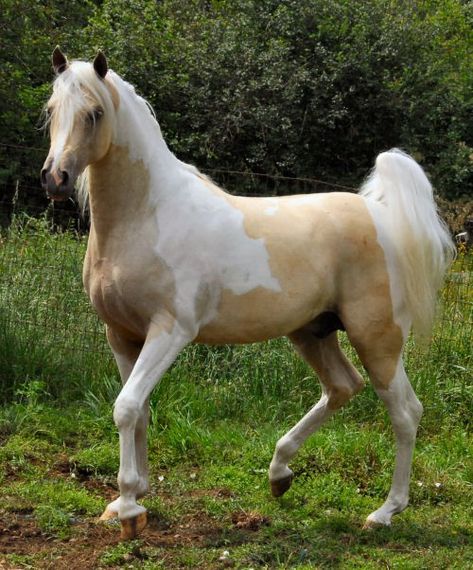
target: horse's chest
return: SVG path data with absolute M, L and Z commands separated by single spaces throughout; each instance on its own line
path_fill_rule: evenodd
M 136 336 L 145 338 L 147 326 L 150 318 L 151 308 L 148 312 L 143 306 L 141 292 L 134 287 L 133 278 L 127 271 L 106 261 L 99 260 L 91 263 L 89 268 L 84 273 L 84 284 L 92 304 L 102 320 L 108 325 L 115 329 L 125 331 Z
M 162 261 L 153 256 L 145 259 L 137 254 L 127 256 L 125 260 L 119 257 L 112 262 L 107 258 L 102 258 L 92 255 L 87 256 L 84 268 L 84 284 L 94 308 L 105 323 L 118 331 L 122 330 L 128 334 L 145 339 L 149 325 L 158 314 L 165 312 L 171 316 L 175 314 L 175 290 L 173 277 Z

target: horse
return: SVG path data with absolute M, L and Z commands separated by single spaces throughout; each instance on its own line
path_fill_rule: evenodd
M 100 519 L 120 518 L 122 539 L 132 539 L 146 526 L 146 509 L 136 501 L 149 491 L 146 435 L 151 391 L 185 346 L 191 343 L 221 344 L 250 343 L 286 336 L 319 377 L 322 388 L 321 398 L 291 430 L 278 440 L 268 471 L 272 496 L 279 497 L 290 488 L 294 476 L 289 464 L 305 440 L 365 386 L 363 378 L 340 349 L 336 331 L 345 330 L 379 396 L 386 406 L 395 432 L 396 454 L 392 484 L 385 502 L 366 518 L 366 526 L 390 525 L 392 516 L 407 507 L 413 449 L 423 409 L 411 386 L 403 365 L 403 348 L 411 328 L 423 337 L 431 330 L 437 293 L 455 250 L 448 231 L 438 215 L 430 182 L 421 167 L 408 155 L 396 149 L 379 154 L 369 177 L 358 193 L 340 192 L 274 197 L 244 197 L 228 194 L 195 167 L 180 161 L 167 147 L 150 105 L 125 80 L 108 68 L 106 57 L 99 51 L 93 62 L 71 61 L 56 47 L 51 58 L 56 76 L 46 110 L 51 146 L 41 172 L 41 184 L 52 201 L 69 199 L 81 174 L 81 195 L 87 197 L 91 223 L 83 271 L 84 289 L 106 327 L 106 335 L 121 376 L 122 388 L 114 404 L 113 418 L 119 432 L 120 464 L 118 476 L 119 496 L 108 505 Z

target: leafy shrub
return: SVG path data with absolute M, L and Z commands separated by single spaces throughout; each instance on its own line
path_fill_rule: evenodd
M 453 198 L 471 193 L 473 182 L 473 144 L 471 127 L 473 75 L 471 3 L 458 0 L 423 0 L 414 4 L 387 0 L 359 2 L 327 0 L 211 0 L 154 1 L 148 0 L 73 3 L 65 19 L 61 2 L 49 2 L 46 11 L 41 4 L 32 5 L 33 14 L 24 15 L 17 0 L 7 0 L 4 17 L 12 23 L 12 33 L 6 34 L 5 64 L 0 74 L 2 140 L 23 142 L 39 148 L 44 146 L 35 125 L 48 90 L 51 75 L 49 60 L 54 43 L 59 43 L 74 57 L 90 59 L 98 47 L 105 50 L 112 67 L 137 87 L 155 108 L 167 141 L 178 156 L 207 170 L 224 169 L 318 178 L 355 185 L 365 176 L 378 152 L 397 145 L 414 154 L 427 167 L 440 194 Z M 1 148 L 0 182 L 36 180 L 44 152 Z M 260 194 L 278 190 L 274 181 L 251 186 L 248 192 Z

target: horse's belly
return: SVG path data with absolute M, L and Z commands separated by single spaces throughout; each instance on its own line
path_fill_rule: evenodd
M 307 323 L 324 310 L 327 303 L 325 296 L 321 295 L 310 295 L 293 296 L 261 288 L 257 288 L 245 295 L 236 295 L 228 291 L 223 291 L 216 313 L 210 321 L 201 328 L 194 342 L 210 344 L 228 344 L 257 342 L 286 335 Z

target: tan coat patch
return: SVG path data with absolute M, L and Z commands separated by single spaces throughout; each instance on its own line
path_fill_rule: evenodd
M 297 196 L 274 199 L 247 199 L 226 195 L 229 202 L 244 213 L 246 234 L 255 239 L 263 239 L 268 252 L 272 274 L 281 284 L 281 293 L 259 288 L 243 295 L 237 295 L 225 290 L 221 297 L 217 317 L 201 330 L 197 341 L 213 343 L 257 341 L 288 334 L 304 326 L 322 312 L 328 310 L 336 311 L 344 323 L 350 339 L 359 352 L 364 364 L 373 374 L 373 381 L 382 387 L 387 387 L 394 375 L 403 342 L 401 328 L 394 322 L 388 270 L 384 252 L 377 239 L 376 229 L 363 199 L 356 194 L 334 193 L 316 196 L 313 202 Z M 271 215 L 267 215 L 268 208 L 273 208 Z
M 99 163 L 90 167 L 90 202 L 92 222 L 83 274 L 84 285 L 93 305 L 103 320 L 118 333 L 131 340 L 144 341 L 155 316 L 159 314 L 161 322 L 167 323 L 165 330 L 170 331 L 173 325 L 175 286 L 172 274 L 165 262 L 154 253 L 150 240 L 155 239 L 159 231 L 154 217 L 150 215 L 147 189 L 149 185 L 149 174 L 143 163 L 130 161 L 127 149 L 115 146 L 111 148 L 105 159 Z M 126 223 L 119 223 L 124 211 L 128 213 Z M 132 189 L 138 187 L 141 191 L 133 193 Z M 159 287 L 152 286 L 159 283 Z

